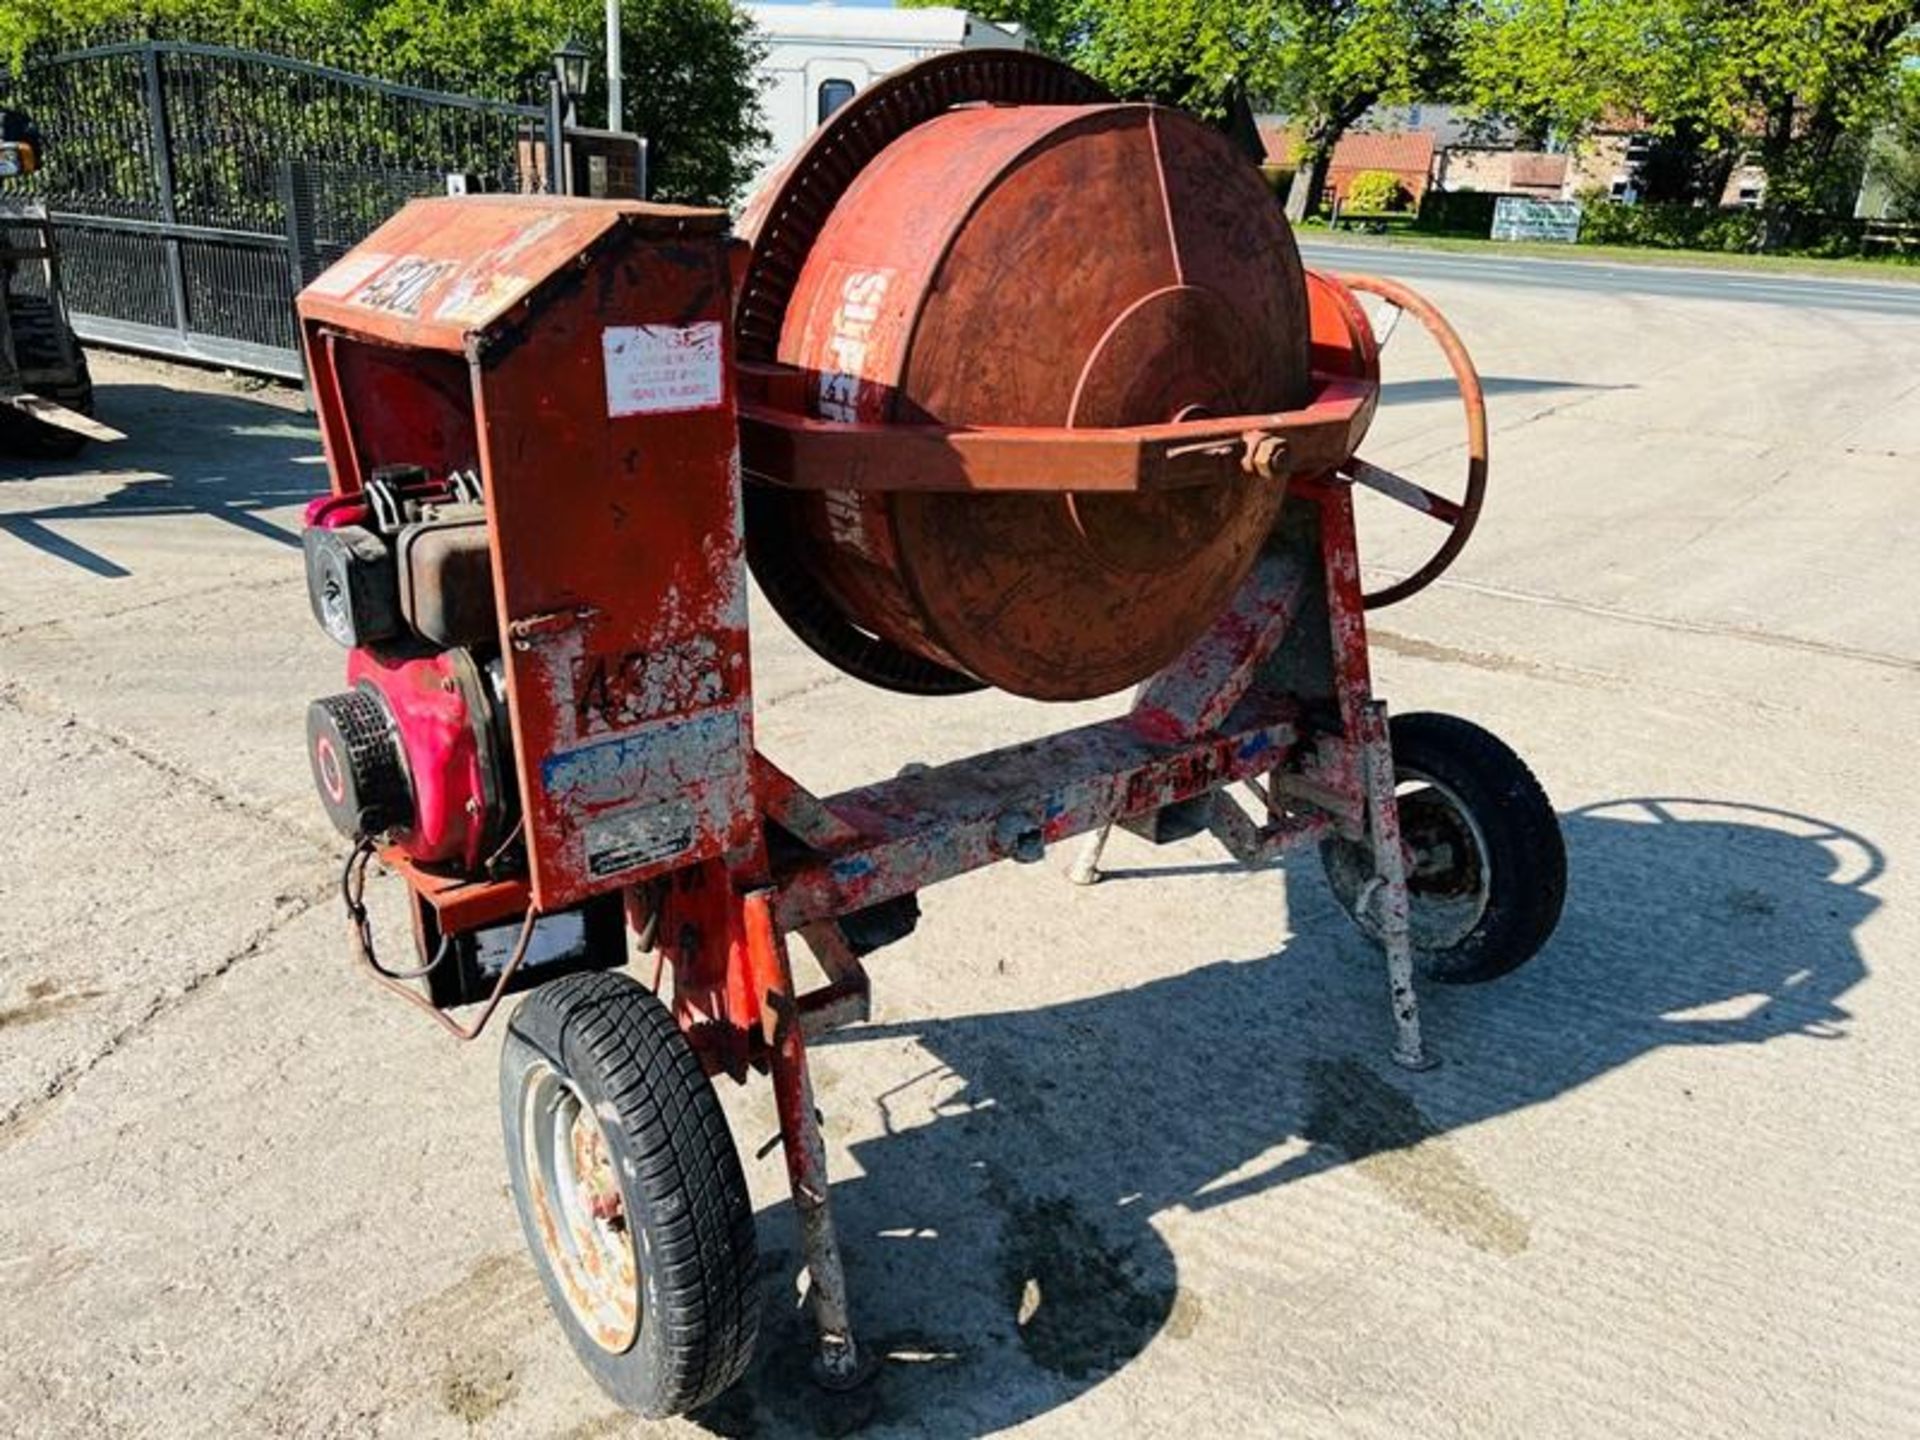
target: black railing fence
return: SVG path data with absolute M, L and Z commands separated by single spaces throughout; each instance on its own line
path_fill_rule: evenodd
M 291 307 L 296 290 L 414 196 L 440 192 L 450 171 L 475 176 L 492 189 L 534 188 L 530 158 L 544 141 L 542 108 L 413 88 L 277 55 L 182 41 L 149 40 L 97 46 L 33 59 L 12 79 L 0 79 L 0 104 L 30 112 L 47 140 L 47 165 L 37 176 L 5 183 L 44 202 L 55 220 L 70 308 L 84 338 L 289 377 L 301 373 Z

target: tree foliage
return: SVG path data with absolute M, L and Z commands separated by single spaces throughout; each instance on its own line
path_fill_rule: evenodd
M 1677 200 L 1716 199 L 1735 163 L 1750 156 L 1767 170 L 1769 207 L 1786 212 L 1845 208 L 1875 123 L 1890 112 L 1903 60 L 1915 55 L 1920 0 L 996 0 L 975 3 L 992 17 L 1022 22 L 1049 48 L 1092 72 L 1123 96 L 1175 103 L 1220 122 L 1255 104 L 1286 113 L 1303 143 L 1291 210 L 1317 200 L 1333 144 L 1373 104 L 1458 99 L 1489 120 L 1513 124 L 1531 142 L 1575 141 L 1597 128 L 1614 126 L 1654 131 L 1654 162 L 1647 167 L 1650 193 Z
M 1789 211 L 1840 204 L 1859 172 L 1852 161 L 1862 140 L 1890 103 L 1903 59 L 1916 52 L 1911 29 L 1920 19 L 1917 0 L 1480 0 L 1460 31 L 1463 96 L 1482 110 L 1509 118 L 1535 138 L 1576 139 L 1605 122 L 1645 126 L 1726 169 L 1743 151 L 1752 153 L 1767 171 L 1769 204 Z
M 1351 125 L 1375 103 L 1406 101 L 1442 93 L 1452 86 L 1455 26 L 1465 0 L 1066 0 L 1071 6 L 1063 32 L 1064 53 L 1123 96 L 1175 103 L 1215 121 L 1231 121 L 1254 105 L 1286 112 L 1302 137 L 1301 165 L 1289 207 L 1301 213 L 1319 198 L 1332 148 Z
M 385 78 L 499 98 L 543 99 L 552 50 L 572 36 L 595 54 L 594 80 L 581 105 L 582 124 L 604 120 L 606 87 L 603 0 L 9 0 L 0 10 L 0 59 L 22 60 L 32 49 L 105 36 L 149 34 L 271 49 Z M 622 0 L 626 123 L 652 143 L 654 191 L 661 199 L 724 203 L 750 177 L 767 136 L 758 123 L 758 90 L 753 71 L 762 49 L 748 17 L 726 0 Z
M 1870 163 L 1873 177 L 1887 192 L 1891 217 L 1901 220 L 1920 223 L 1920 73 L 1910 71 L 1903 76 L 1890 109 L 1888 122 L 1876 138 Z

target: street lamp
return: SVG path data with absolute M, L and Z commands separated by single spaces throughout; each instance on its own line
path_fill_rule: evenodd
M 565 128 L 574 120 L 576 99 L 585 91 L 590 78 L 591 54 L 570 36 L 554 50 L 549 80 L 548 131 L 548 167 L 549 184 L 553 194 L 574 194 L 570 158 L 564 136 Z
M 566 103 L 566 119 L 572 121 L 574 114 L 574 102 L 584 95 L 590 80 L 592 56 L 576 39 L 571 36 L 553 51 L 552 59 L 556 78 Z

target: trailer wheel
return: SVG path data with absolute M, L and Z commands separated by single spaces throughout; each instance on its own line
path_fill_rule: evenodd
M 738 1380 L 752 1357 L 759 1320 L 753 1215 L 740 1163 L 716 1096 L 693 1051 L 660 1000 L 626 976 L 602 972 L 572 974 L 536 989 L 511 1020 L 501 1059 L 502 1116 L 511 1186 L 523 1229 L 551 1305 L 579 1359 L 609 1396 L 628 1409 L 655 1419 L 680 1414 L 708 1402 Z
M 1565 897 L 1566 863 L 1562 836 L 1551 804 L 1524 762 L 1498 738 L 1464 719 L 1433 713 L 1414 713 L 1392 719 L 1391 734 L 1402 840 L 1408 855 L 1411 938 L 1419 974 L 1442 983 L 1477 983 L 1501 977 L 1533 958 L 1555 929 Z M 1378 926 L 1360 900 L 1374 874 L 1370 845 L 1337 837 L 1322 843 L 1321 856 L 1335 898 L 1358 925 L 1378 941 Z
M 52 303 L 42 296 L 11 295 L 0 309 L 0 316 L 11 315 L 16 360 L 23 371 L 57 369 L 63 360 L 61 321 Z M 7 406 L 0 406 L 0 448 L 33 458 L 64 459 L 75 455 L 87 444 L 87 437 L 31 418 Z M 93 391 L 88 362 L 76 343 L 73 347 L 77 362 L 72 379 L 60 385 L 35 385 L 34 392 L 81 414 L 93 414 Z

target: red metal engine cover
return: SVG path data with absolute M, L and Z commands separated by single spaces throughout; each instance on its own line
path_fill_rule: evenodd
M 476 873 L 489 847 L 499 842 L 497 821 L 503 809 L 503 781 L 481 677 L 465 651 L 451 650 L 418 657 L 390 656 L 359 648 L 349 653 L 349 684 L 371 686 L 386 700 L 404 756 L 411 795 L 412 824 L 394 840 L 409 858 L 424 864 L 456 864 L 465 873 Z
M 835 420 L 1103 427 L 1280 410 L 1302 404 L 1309 391 L 1309 332 L 1304 275 L 1288 226 L 1258 174 L 1222 137 L 1177 112 L 1144 105 L 1003 105 L 949 110 L 908 129 L 880 150 L 845 190 L 808 249 L 787 303 L 776 358 L 809 372 L 812 413 Z M 772 515 L 780 544 L 856 626 L 939 666 L 1021 695 L 1065 701 L 1111 693 L 1164 667 L 1218 615 L 1246 573 L 1283 500 L 1280 484 L 1251 478 L 1147 496 L 833 492 L 759 497 L 756 524 Z

